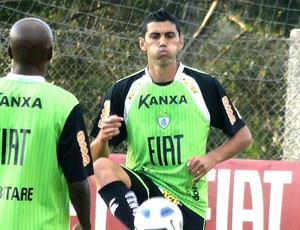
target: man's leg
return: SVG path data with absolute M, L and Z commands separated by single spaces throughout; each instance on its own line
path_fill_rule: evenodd
M 128 229 L 134 229 L 134 217 L 138 204 L 137 199 L 134 192 L 129 189 L 131 187 L 131 183 L 130 179 L 125 171 L 117 164 L 113 162 L 107 158 L 99 158 L 94 164 L 94 168 L 97 186 L 100 188 L 98 192 L 110 210 L 112 214 L 118 218 Z

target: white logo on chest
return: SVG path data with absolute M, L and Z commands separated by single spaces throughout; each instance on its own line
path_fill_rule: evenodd
M 159 117 L 158 118 L 158 123 L 160 126 L 160 127 L 164 129 L 169 125 L 170 119 L 168 116 L 161 116 Z

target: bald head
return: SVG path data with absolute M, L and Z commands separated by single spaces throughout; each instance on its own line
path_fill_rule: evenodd
M 46 66 L 47 62 L 51 59 L 52 55 L 52 46 L 53 40 L 52 33 L 50 27 L 46 23 L 41 20 L 37 18 L 26 18 L 16 22 L 12 27 L 10 33 L 9 55 L 13 60 L 17 67 L 37 68 L 41 68 L 42 66 Z

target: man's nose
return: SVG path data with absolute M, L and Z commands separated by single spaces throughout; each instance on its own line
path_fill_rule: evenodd
M 166 46 L 167 41 L 166 43 L 166 37 L 165 36 L 161 36 L 159 41 L 159 45 L 162 46 Z

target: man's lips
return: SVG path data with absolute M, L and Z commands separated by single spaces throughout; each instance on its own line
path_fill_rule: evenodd
M 167 54 L 169 52 L 167 50 L 163 49 L 164 50 L 160 50 L 159 53 L 160 54 Z

